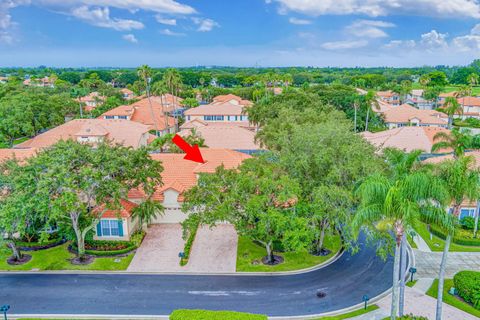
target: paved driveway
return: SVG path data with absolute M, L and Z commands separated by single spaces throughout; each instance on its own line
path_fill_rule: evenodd
M 142 244 L 136 253 L 127 271 L 136 272 L 191 272 L 216 273 L 235 272 L 237 247 L 238 237 L 232 225 L 221 225 L 211 230 L 207 227 L 201 227 L 198 231 L 192 247 L 189 263 L 182 268 L 179 264 L 179 252 L 183 251 L 185 242 L 182 238 L 182 229 L 180 224 L 159 224 L 149 227 L 147 234 Z
M 449 252 L 448 255 L 446 273 L 446 278 L 452 278 L 458 271 L 467 270 L 480 270 L 480 252 Z M 442 252 L 425 252 L 414 249 L 417 271 L 417 276 L 420 278 L 438 278 L 438 274 L 442 256 Z

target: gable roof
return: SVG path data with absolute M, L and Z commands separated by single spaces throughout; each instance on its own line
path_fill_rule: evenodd
M 152 159 L 156 160 L 161 162 L 164 169 L 161 174 L 163 185 L 157 189 L 153 196 L 153 200 L 163 201 L 163 194 L 165 190 L 172 189 L 176 191 L 180 194 L 179 201 L 183 201 L 183 192 L 196 185 L 197 181 L 197 174 L 202 173 L 213 173 L 217 167 L 223 164 L 227 170 L 238 167 L 244 160 L 250 158 L 250 156 L 236 151 L 224 149 L 220 149 L 200 148 L 205 163 L 202 164 L 183 159 L 185 154 L 181 153 L 177 154 L 169 153 L 165 153 L 151 154 Z M 129 198 L 134 199 L 143 198 L 145 194 L 140 190 L 131 190 L 129 193 Z
M 407 104 L 404 104 L 397 107 L 392 108 L 383 112 L 384 119 L 386 123 L 409 123 L 412 119 L 417 118 L 421 124 L 447 125 L 448 121 L 446 115 L 440 112 L 433 110 L 420 110 Z
M 185 115 L 196 116 L 212 115 L 229 116 L 240 116 L 244 114 L 244 105 L 237 105 L 226 102 L 222 103 L 214 103 L 206 105 L 202 105 L 197 107 L 188 109 L 184 113 Z
M 131 216 L 132 212 L 132 210 L 138 206 L 138 205 L 130 201 L 121 198 L 120 203 L 120 208 L 115 210 L 111 209 L 106 210 L 103 214 L 101 218 L 103 219 L 107 219 L 112 218 L 110 219 L 121 218 L 127 218 Z M 96 210 L 103 210 L 101 209 L 105 207 L 104 206 L 100 206 L 95 209 Z
M 457 100 L 461 105 L 466 106 L 472 106 L 479 107 L 480 105 L 480 97 L 467 96 L 465 97 L 457 98 Z
M 234 100 L 238 102 L 238 104 L 243 105 L 251 105 L 252 103 L 251 101 L 242 99 L 242 98 L 236 95 L 232 94 L 227 94 L 225 95 L 220 95 L 213 98 L 212 104 L 218 103 L 221 104 L 226 103 L 232 100 Z
M 86 103 L 87 102 L 92 101 L 96 101 L 98 100 L 103 101 L 107 98 L 106 97 L 101 95 L 97 92 L 92 92 L 87 95 L 82 97 L 77 98 L 77 101 Z
M 427 163 L 437 164 L 447 160 L 452 160 L 454 159 L 453 154 L 449 154 L 445 155 L 434 157 L 429 158 L 423 161 Z M 479 168 L 480 166 L 480 150 L 472 150 L 474 151 L 469 151 L 465 152 L 465 156 L 470 156 L 474 158 L 475 162 L 475 167 Z
M 141 140 L 144 134 L 148 133 L 149 127 L 145 125 L 126 120 L 85 119 L 75 119 L 47 131 L 33 138 L 15 146 L 15 148 L 44 148 L 52 145 L 61 140 L 75 139 L 79 136 L 104 136 L 116 143 L 136 148 L 140 146 Z
M 406 152 L 410 152 L 416 150 L 421 150 L 425 153 L 431 153 L 431 149 L 434 143 L 434 136 L 439 132 L 444 132 L 449 133 L 450 131 L 446 129 L 438 127 L 428 127 L 409 126 L 405 127 L 401 127 L 375 133 L 365 132 L 361 134 L 365 139 L 375 146 L 381 149 L 388 148 L 395 148 Z
M 205 145 L 211 148 L 221 148 L 237 150 L 258 150 L 262 148 L 255 142 L 255 132 L 239 125 L 235 123 L 215 122 L 205 122 L 201 123 L 200 120 L 193 126 L 198 134 L 205 140 Z M 187 136 L 191 133 L 191 129 L 183 129 L 179 134 L 182 136 Z M 185 123 L 186 127 L 189 128 L 189 123 Z
M 378 91 L 377 90 L 376 95 L 382 98 L 390 98 L 396 95 L 399 95 L 391 90 L 386 90 L 388 91 Z

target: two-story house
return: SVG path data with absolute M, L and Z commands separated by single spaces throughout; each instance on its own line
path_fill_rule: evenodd
M 87 95 L 82 97 L 78 97 L 77 101 L 85 105 L 85 111 L 90 112 L 102 104 L 103 104 L 106 99 L 106 97 L 101 95 L 97 92 L 92 92 Z
M 398 93 L 391 91 L 393 90 L 389 90 L 387 91 L 377 91 L 376 94 L 377 97 L 384 102 L 385 102 L 394 106 L 396 106 L 400 105 L 400 96 Z
M 402 105 L 394 108 L 391 108 L 382 113 L 383 118 L 385 123 L 388 127 L 390 129 L 407 126 L 418 126 L 437 127 L 448 128 L 448 117 L 444 113 L 433 110 L 420 110 L 407 104 Z
M 461 115 L 462 119 L 471 118 L 473 118 L 480 119 L 480 97 L 476 97 L 468 96 L 467 97 L 463 97 L 457 98 L 458 103 L 462 106 L 463 110 L 463 114 Z
M 198 107 L 189 109 L 185 111 L 186 121 L 201 120 L 208 122 L 241 122 L 248 123 L 248 117 L 245 112 L 245 108 L 251 105 L 252 103 L 232 94 L 231 94 L 214 97 L 212 103 L 206 105 L 202 105 Z
M 433 101 L 429 100 L 428 100 L 423 97 L 424 91 L 423 89 L 414 89 L 407 95 L 407 99 L 406 103 L 410 104 L 416 107 L 421 110 L 432 110 L 434 105 Z

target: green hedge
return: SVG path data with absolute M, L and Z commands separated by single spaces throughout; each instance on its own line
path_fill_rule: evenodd
M 229 311 L 219 311 L 197 310 L 187 310 L 181 309 L 173 311 L 169 318 L 171 320 L 267 320 L 267 315 L 262 315 Z
M 199 224 L 196 224 L 190 231 L 189 235 L 184 247 L 184 257 L 181 258 L 180 262 L 180 266 L 184 266 L 188 263 L 189 257 L 193 243 L 194 240 L 196 236 L 197 231 L 199 227 Z
M 134 233 L 131 237 L 131 241 L 100 240 L 85 240 L 86 247 L 88 243 L 88 245 L 98 247 L 103 249 L 98 250 L 86 249 L 85 252 L 86 254 L 98 256 L 114 256 L 128 253 L 134 250 L 139 247 L 143 240 L 145 236 L 145 232 L 142 231 Z M 75 242 L 71 246 L 73 250 L 78 250 Z M 116 249 L 109 249 L 109 247 L 117 247 L 122 245 L 122 248 Z
M 454 277 L 454 286 L 458 291 L 458 295 L 464 299 L 467 302 L 473 305 L 474 308 L 480 310 L 480 272 L 470 271 L 462 271 L 457 273 Z
M 36 247 L 47 246 L 58 243 L 62 241 L 62 238 L 60 237 L 52 239 L 42 242 L 29 242 L 19 241 L 15 241 L 15 243 L 17 246 L 18 247 L 28 247 L 26 248 Z
M 471 246 L 480 246 L 480 238 L 469 238 L 461 237 L 457 234 L 453 236 L 452 242 L 458 244 L 458 245 Z M 446 234 L 438 227 L 432 224 L 431 226 L 430 224 L 430 232 L 436 236 L 444 240 L 446 239 Z

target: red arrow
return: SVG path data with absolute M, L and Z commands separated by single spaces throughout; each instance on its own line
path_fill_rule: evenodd
M 172 142 L 176 145 L 180 148 L 180 149 L 186 153 L 184 159 L 194 161 L 194 162 L 205 163 L 202 156 L 199 148 L 197 144 L 192 146 L 185 141 L 182 137 L 177 134 L 173 137 Z

